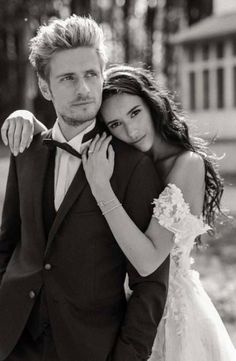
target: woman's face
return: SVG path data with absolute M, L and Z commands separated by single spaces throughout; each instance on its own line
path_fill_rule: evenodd
M 150 150 L 154 142 L 155 132 L 151 115 L 150 110 L 141 97 L 125 93 L 114 95 L 104 101 L 101 108 L 101 113 L 106 125 L 109 129 L 111 134 L 124 142 L 132 145 L 143 152 Z

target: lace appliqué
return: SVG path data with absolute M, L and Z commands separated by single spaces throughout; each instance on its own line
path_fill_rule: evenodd
M 168 184 L 159 197 L 153 201 L 154 206 L 153 215 L 163 227 L 174 233 L 174 245 L 171 252 L 171 261 L 170 276 L 169 291 L 165 318 L 168 319 L 170 317 L 175 324 L 176 333 L 180 336 L 183 335 L 186 330 L 185 326 L 187 322 L 186 315 L 186 307 L 185 300 L 189 297 L 184 292 L 181 279 L 185 278 L 188 272 L 195 272 L 190 269 L 193 260 L 190 256 L 190 251 L 193 246 L 195 238 L 199 235 L 204 233 L 210 228 L 208 225 L 204 224 L 202 216 L 198 217 L 192 214 L 190 210 L 189 204 L 185 202 L 182 192 L 175 184 Z
M 210 227 L 203 222 L 202 216 L 198 217 L 191 214 L 189 204 L 185 202 L 182 192 L 175 184 L 168 184 L 160 195 L 158 199 L 154 199 L 153 204 L 154 204 L 153 217 L 157 218 L 160 224 L 161 225 L 171 231 L 175 234 L 175 243 L 177 243 L 188 234 L 191 230 L 192 232 L 191 236 L 197 236 L 206 232 Z

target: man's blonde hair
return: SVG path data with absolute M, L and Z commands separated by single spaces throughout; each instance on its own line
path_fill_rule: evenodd
M 102 70 L 103 70 L 107 61 L 105 49 L 103 31 L 93 19 L 89 17 L 82 17 L 75 15 L 73 15 L 64 20 L 58 19 L 54 20 L 48 25 L 44 25 L 39 28 L 37 34 L 30 42 L 30 52 L 29 59 L 31 63 L 40 77 L 45 80 L 48 80 L 49 72 L 49 63 L 52 56 L 56 51 L 70 49 L 80 47 L 92 47 L 96 49 L 100 60 Z

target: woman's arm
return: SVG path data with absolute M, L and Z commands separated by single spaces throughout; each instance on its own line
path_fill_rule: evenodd
M 174 234 L 161 226 L 155 218 L 152 218 L 145 234 L 141 232 L 125 211 L 113 191 L 110 183 L 110 179 L 112 175 L 114 166 L 114 152 L 112 148 L 109 144 L 111 136 L 107 137 L 104 135 L 100 138 L 96 136 L 86 153 L 84 153 L 82 159 L 85 172 L 93 194 L 118 244 L 126 256 L 141 276 L 147 276 L 156 270 L 163 262 L 167 257 L 170 252 L 173 245 L 172 239 Z
M 24 151 L 30 145 L 34 135 L 39 133 L 45 130 L 47 130 L 46 126 L 36 119 L 34 115 L 30 112 L 26 110 L 17 110 L 9 115 L 7 119 L 4 122 L 1 129 L 1 133 L 2 139 L 4 144 L 9 146 L 12 153 L 16 156 Z

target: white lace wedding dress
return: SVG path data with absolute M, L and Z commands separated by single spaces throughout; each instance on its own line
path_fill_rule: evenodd
M 221 319 L 210 299 L 204 290 L 199 279 L 199 274 L 195 270 L 191 269 L 191 262 L 190 252 L 193 246 L 196 236 L 205 233 L 209 227 L 204 224 L 201 218 L 191 214 L 188 204 L 184 200 L 181 190 L 171 183 L 163 191 L 158 199 L 154 201 L 154 210 L 153 217 L 157 218 L 160 224 L 170 230 L 174 233 L 174 246 L 171 252 L 170 274 L 168 298 L 164 314 L 158 329 L 156 338 L 154 342 L 152 354 L 149 361 L 236 361 L 236 351 L 223 324 Z

